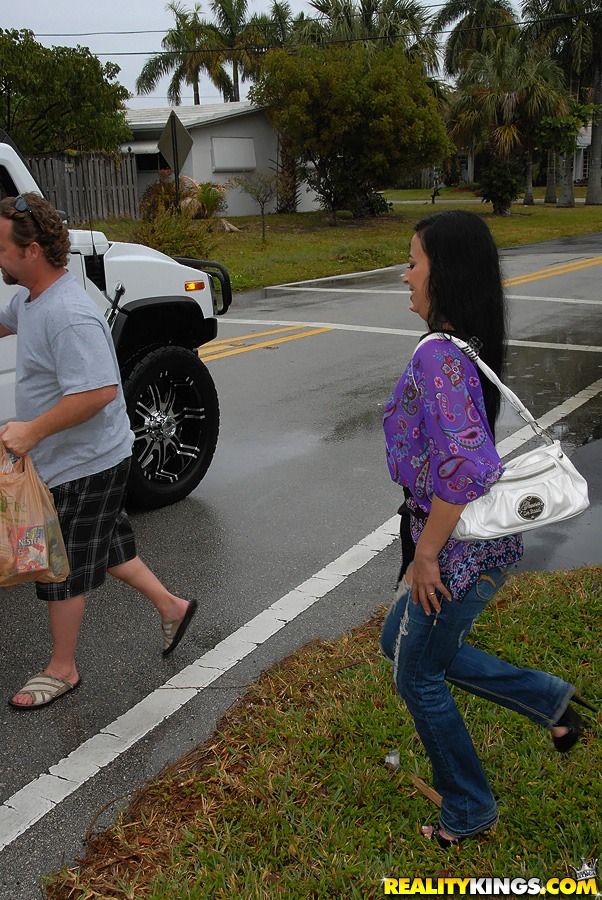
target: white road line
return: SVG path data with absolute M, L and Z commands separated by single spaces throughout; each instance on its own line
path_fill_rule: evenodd
M 590 305 L 602 307 L 602 300 L 593 300 L 569 298 L 548 297 L 544 297 L 524 295 L 520 295 L 506 294 L 506 298 L 510 300 L 531 301 L 580 305 Z
M 248 325 L 286 325 L 306 327 L 324 327 L 335 330 L 354 332 L 364 332 L 380 334 L 389 334 L 413 337 L 419 337 L 424 333 L 424 329 L 420 330 L 406 329 L 397 329 L 384 327 L 357 325 L 351 325 L 339 323 L 323 322 L 310 324 L 306 322 L 237 318 L 231 317 L 220 322 L 220 327 L 222 324 L 233 325 L 239 324 Z
M 347 279 L 362 277 L 377 274 L 387 274 L 405 269 L 406 263 L 391 266 L 378 268 L 373 270 L 368 270 L 343 274 L 327 276 L 303 280 L 296 282 L 282 284 L 273 287 L 288 287 L 298 285 L 312 284 L 327 281 L 343 281 Z
M 310 292 L 340 294 L 374 294 L 409 295 L 410 291 L 401 289 L 359 288 L 354 287 L 344 288 L 333 288 L 283 285 L 275 287 L 265 288 L 266 292 Z M 532 301 L 582 305 L 602 306 L 602 301 L 570 298 L 542 297 L 537 296 L 506 294 L 508 300 Z
M 350 288 L 335 288 L 295 286 L 281 285 L 283 286 L 265 288 L 266 292 L 273 292 L 277 293 L 286 292 L 307 292 L 330 293 L 338 294 L 341 293 L 347 294 L 351 293 L 356 294 L 394 294 L 399 295 L 411 293 L 407 290 L 387 289 L 365 288 L 348 287 Z
M 382 327 L 325 322 L 304 322 L 288 320 L 249 319 L 230 317 L 219 325 L 251 325 L 298 326 L 312 328 L 326 328 L 333 330 L 405 336 L 417 338 L 424 334 L 424 330 L 400 329 Z M 564 351 L 578 351 L 596 353 L 602 353 L 602 346 L 534 341 L 508 340 L 507 345 L 514 347 L 526 347 L 540 349 L 550 349 Z
M 541 416 L 537 420 L 541 427 L 548 428 L 565 418 L 577 409 L 602 392 L 602 377 L 589 386 Z M 507 456 L 535 436 L 532 427 L 527 425 L 499 443 L 496 448 L 501 457 Z
M 398 517 L 393 516 L 333 561 L 285 595 L 169 680 L 45 772 L 9 797 L 0 807 L 0 850 L 9 845 L 105 767 L 265 642 L 273 635 L 341 584 L 352 574 L 362 568 L 395 540 L 399 530 Z M 602 391 L 602 378 L 542 416 L 539 421 L 545 428 L 553 425 Z M 498 447 L 501 456 L 506 456 L 534 437 L 532 429 L 528 425 L 502 441 Z

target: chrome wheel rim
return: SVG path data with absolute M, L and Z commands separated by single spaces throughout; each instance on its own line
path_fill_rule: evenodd
M 202 424 L 207 416 L 201 393 L 192 376 L 178 375 L 163 369 L 137 396 L 131 420 L 134 437 L 133 453 L 144 477 L 148 480 L 167 485 L 177 483 L 203 457 L 206 446 L 206 432 Z

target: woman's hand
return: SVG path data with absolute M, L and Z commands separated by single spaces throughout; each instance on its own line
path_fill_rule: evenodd
M 417 547 L 411 574 L 412 598 L 414 603 L 420 603 L 426 615 L 430 615 L 434 612 L 439 613 L 441 609 L 440 596 L 451 602 L 452 596 L 441 580 L 439 564 L 436 556 L 430 556 L 424 553 Z
M 464 506 L 447 503 L 433 494 L 430 513 L 424 528 L 416 544 L 416 550 L 410 577 L 412 581 L 412 598 L 415 603 L 420 603 L 426 615 L 441 612 L 441 597 L 451 602 L 452 596 L 441 579 L 438 557 L 439 553 L 449 538 L 460 516 Z

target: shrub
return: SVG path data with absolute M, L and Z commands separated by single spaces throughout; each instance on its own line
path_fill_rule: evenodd
M 507 161 L 495 160 L 482 172 L 479 178 L 479 192 L 485 202 L 492 202 L 494 215 L 510 215 L 512 201 L 518 198 L 522 188 L 523 182 L 522 174 L 514 163 Z
M 194 219 L 210 219 L 218 213 L 226 210 L 227 206 L 225 195 L 228 185 L 209 182 L 204 183 L 193 183 L 187 191 L 181 205 L 182 209 L 187 209 Z
M 209 219 L 226 209 L 227 205 L 225 195 L 227 184 L 207 183 L 198 183 L 188 176 L 181 176 L 179 181 L 180 204 L 181 210 L 187 211 L 193 219 Z M 159 214 L 160 210 L 175 211 L 176 207 L 175 184 L 173 180 L 163 180 L 147 186 L 140 203 L 140 213 L 143 220 L 150 221 Z
M 368 190 L 353 197 L 350 203 L 352 213 L 354 218 L 369 217 L 380 217 L 388 214 L 392 208 L 392 204 L 387 201 L 379 191 Z
M 215 245 L 210 236 L 210 224 L 206 221 L 194 221 L 189 213 L 183 212 L 178 214 L 172 209 L 160 208 L 152 220 L 142 221 L 131 237 L 134 241 L 145 245 L 164 253 L 169 256 L 180 256 L 196 258 L 210 258 Z
M 140 215 L 143 220 L 149 221 L 155 218 L 161 210 L 175 210 L 175 185 L 173 181 L 161 181 L 150 185 L 145 190 L 140 203 Z

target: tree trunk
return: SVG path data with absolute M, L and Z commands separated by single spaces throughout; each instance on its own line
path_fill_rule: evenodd
M 545 204 L 556 204 L 557 200 L 557 194 L 556 187 L 557 181 L 558 155 L 556 151 L 548 150 L 547 155 L 546 189 L 544 201 Z
M 193 91 L 194 97 L 193 99 L 194 105 L 200 105 L 200 100 L 199 81 L 198 74 L 193 81 Z
M 298 200 L 297 162 L 292 150 L 290 140 L 283 135 L 279 135 L 279 147 L 280 151 L 277 207 L 277 213 L 292 213 L 296 212 Z
M 533 164 L 530 152 L 527 157 L 525 179 L 525 190 L 523 202 L 523 205 L 534 205 L 533 184 L 532 173 L 533 175 Z
M 602 117 L 598 105 L 592 119 L 588 184 L 585 201 L 586 205 L 602 205 Z M 593 101 L 594 105 L 602 103 L 602 56 L 598 54 L 594 68 Z
M 571 149 L 570 153 L 561 154 L 560 161 L 560 195 L 557 203 L 557 207 L 567 208 L 575 206 L 573 174 L 574 164 L 574 153 Z
M 233 102 L 240 102 L 239 75 L 238 63 L 236 59 L 232 59 L 232 83 L 233 87 L 232 94 L 232 98 Z

